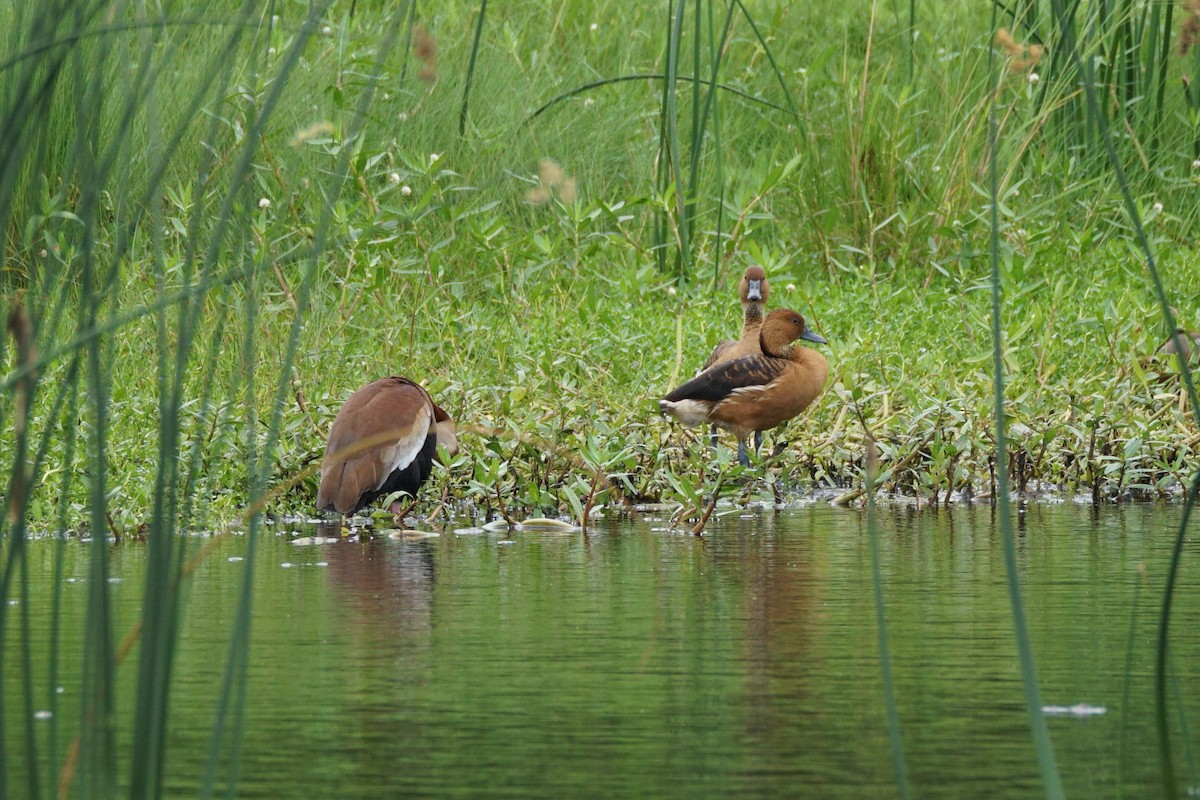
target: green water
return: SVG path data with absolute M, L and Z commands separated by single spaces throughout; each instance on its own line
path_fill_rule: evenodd
M 170 727 L 167 797 L 193 796 L 202 771 L 239 588 L 251 568 L 256 588 L 239 796 L 248 798 L 543 797 L 765 797 L 854 798 L 895 796 L 881 687 L 864 513 L 817 504 L 803 509 L 738 511 L 711 522 L 705 538 L 668 533 L 655 515 L 604 523 L 584 539 L 579 533 L 454 534 L 418 541 L 379 540 L 296 547 L 285 534 L 263 534 L 254 564 L 244 560 L 246 537 L 224 539 L 192 579 L 177 662 Z M 915 795 L 924 798 L 1029 798 L 1041 793 L 1019 676 L 999 536 L 988 507 L 941 511 L 881 510 L 881 550 L 904 750 Z M 1159 796 L 1152 681 L 1157 615 L 1178 507 L 1089 508 L 1067 505 L 1033 506 L 1020 516 L 1019 555 L 1027 611 L 1045 704 L 1103 706 L 1104 715 L 1051 718 L 1050 730 L 1070 797 L 1118 797 L 1121 739 L 1125 738 L 1124 790 L 1127 797 Z M 87 590 L 86 545 L 32 542 L 30 615 L 38 642 L 46 639 L 55 552 L 64 548 L 64 653 L 77 659 Z M 1175 686 L 1193 732 L 1200 731 L 1200 553 L 1190 537 L 1172 620 Z M 111 548 L 114 603 L 122 633 L 136 619 L 146 546 L 134 544 Z M 27 763 L 20 681 L 4 680 L 10 797 L 22 797 Z M 79 674 L 72 664 L 58 683 L 59 749 L 80 717 Z M 129 659 L 118 707 L 122 741 L 128 743 L 136 659 Z M 36 696 L 49 699 L 43 643 L 34 648 Z M 1122 708 L 1130 620 L 1136 624 L 1128 708 Z M 15 610 L 10 600 L 6 671 L 15 675 Z M 1176 734 L 1177 770 L 1194 787 L 1181 734 Z M 43 761 L 52 720 L 34 722 Z

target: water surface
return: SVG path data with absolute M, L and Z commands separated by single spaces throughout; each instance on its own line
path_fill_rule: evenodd
M 816 504 L 797 510 L 736 510 L 711 522 L 703 538 L 664 532 L 665 520 L 652 514 L 600 523 L 585 538 L 577 532 L 453 533 L 423 540 L 374 539 L 297 547 L 289 534 L 315 531 L 292 526 L 260 535 L 250 561 L 245 536 L 226 537 L 194 576 L 186 607 L 171 713 L 167 795 L 192 795 L 203 767 L 240 586 L 249 569 L 255 576 L 254 618 L 239 796 L 268 798 L 357 797 L 764 797 L 851 798 L 896 796 L 884 711 L 864 512 Z M 904 750 L 915 795 L 925 798 L 1025 798 L 1042 793 L 1022 695 L 1000 539 L 989 507 L 943 510 L 881 509 L 880 542 Z M 1050 727 L 1069 797 L 1103 797 L 1158 793 L 1152 678 L 1157 619 L 1178 507 L 1140 506 L 1094 509 L 1065 504 L 1030 506 L 1019 519 L 1019 558 L 1025 603 L 1046 705 L 1088 704 L 1107 713 L 1051 718 Z M 1197 545 L 1189 541 L 1171 626 L 1178 694 L 1195 731 L 1200 725 L 1200 600 L 1195 589 Z M 115 604 L 122 632 L 136 619 L 144 568 L 144 545 L 121 545 L 111 550 Z M 78 654 L 88 577 L 85 545 L 65 544 L 65 653 Z M 53 592 L 54 541 L 32 543 L 34 626 L 49 625 L 45 599 Z M 5 681 L 11 756 L 23 752 L 18 687 Z M 61 679 L 61 725 L 78 716 L 77 673 Z M 121 725 L 131 716 L 135 658 L 122 669 Z M 1131 681 L 1125 682 L 1131 621 L 1134 626 Z M 1188 775 L 1181 745 L 1176 766 Z

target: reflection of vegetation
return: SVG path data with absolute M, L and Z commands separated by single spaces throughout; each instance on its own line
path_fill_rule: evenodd
M 161 791 L 161 752 L 187 548 L 176 526 L 227 519 L 275 486 L 270 513 L 308 510 L 315 482 L 285 488 L 314 461 L 338 400 L 366 378 L 401 372 L 425 382 L 455 418 L 480 431 L 435 481 L 460 511 L 517 518 L 531 512 L 580 518 L 615 497 L 705 504 L 706 493 L 783 500 L 814 485 L 861 486 L 864 427 L 879 442 L 879 489 L 934 501 L 1013 486 L 1119 499 L 1170 496 L 1188 481 L 1200 443 L 1174 363 L 1149 357 L 1171 323 L 1168 298 L 1191 328 L 1200 323 L 1200 276 L 1192 265 L 1200 208 L 1190 200 L 1200 169 L 1200 55 L 1196 4 L 1143 2 L 1077 3 L 1005 3 L 1005 34 L 968 0 L 945 3 L 933 15 L 791 3 L 759 18 L 742 5 L 677 4 L 669 21 L 657 5 L 595 0 L 559 14 L 484 15 L 484 4 L 444 3 L 418 22 L 415 5 L 389 11 L 317 3 L 264 16 L 254 4 L 225 3 L 207 19 L 169 4 L 160 11 L 84 0 L 66 11 L 47 3 L 0 8 L 0 277 L 10 334 L 3 347 L 0 450 L 9 454 L 2 595 L 27 600 L 26 526 L 93 534 L 85 692 L 95 724 L 80 749 L 79 784 L 101 795 L 116 787 L 112 687 L 117 656 L 103 536 L 146 536 L 151 544 L 140 660 L 135 791 Z M 799 308 L 827 338 L 835 376 L 820 403 L 776 436 L 768 465 L 741 471 L 656 417 L 653 401 L 738 325 L 728 283 L 751 260 L 767 267 L 778 304 Z M 235 773 L 244 651 L 234 647 L 208 758 Z M 988 254 L 1005 289 L 997 367 L 989 366 Z M 1010 458 L 996 439 L 988 398 L 993 378 L 1004 377 Z M 250 584 L 244 584 L 234 641 L 250 640 Z M 1162 289 L 1151 298 L 1141 260 L 1157 249 Z M 995 103 L 996 160 L 984 120 Z M 1130 254 L 1130 230 L 1140 234 L 1142 254 Z

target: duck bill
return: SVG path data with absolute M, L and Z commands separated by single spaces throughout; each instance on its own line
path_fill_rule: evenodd
M 806 329 L 799 338 L 819 344 L 826 344 L 827 342 L 822 336 L 808 329 Z
M 747 287 L 746 296 L 748 300 L 757 302 L 762 300 L 761 284 L 761 280 L 748 280 Z

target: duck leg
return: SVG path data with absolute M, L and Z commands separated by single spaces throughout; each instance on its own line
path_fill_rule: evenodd
M 711 426 L 710 433 L 710 443 L 711 449 L 715 450 L 718 445 L 718 426 L 714 424 Z
M 742 437 L 738 437 L 738 463 L 744 467 L 749 467 L 749 460 L 746 445 L 746 439 Z
M 754 431 L 754 450 L 757 456 L 759 455 L 763 439 L 763 435 L 762 431 Z

